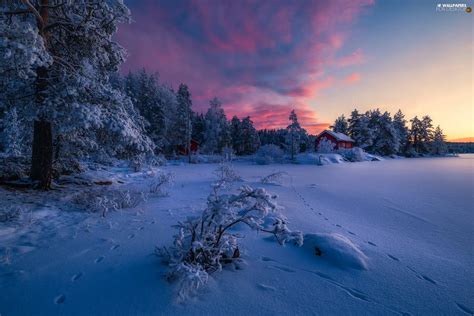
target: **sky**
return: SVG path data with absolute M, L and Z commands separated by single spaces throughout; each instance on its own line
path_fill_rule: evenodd
M 194 110 L 202 112 L 208 108 L 209 100 L 216 96 L 221 100 L 228 118 L 250 116 L 258 128 L 279 128 L 288 126 L 289 111 L 295 110 L 303 127 L 314 135 L 326 128 L 342 113 L 347 117 L 354 108 L 364 111 L 377 108 L 394 114 L 400 108 L 408 118 L 429 114 L 436 125 L 440 124 L 449 140 L 474 136 L 473 117 L 473 13 L 461 12 L 440 12 L 436 10 L 439 1 L 409 0 L 334 0 L 330 1 L 304 0 L 185 0 L 125 0 L 132 13 L 132 24 L 120 25 L 117 40 L 128 52 L 127 60 L 122 67 L 123 73 L 144 68 L 150 72 L 158 72 L 161 81 L 175 88 L 181 83 L 187 84 L 191 90 Z M 473 6 L 471 1 L 463 3 Z

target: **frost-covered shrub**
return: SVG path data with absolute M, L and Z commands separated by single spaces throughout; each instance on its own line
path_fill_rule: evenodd
M 335 152 L 335 144 L 331 141 L 325 138 L 321 139 L 317 147 L 317 152 L 320 153 L 331 153 Z
M 7 181 L 16 180 L 28 177 L 29 173 L 29 163 L 28 159 L 21 157 L 0 157 L 0 181 Z
M 235 156 L 235 154 L 234 150 L 230 147 L 224 147 L 222 150 L 222 158 L 223 162 L 229 162 L 233 160 Z
M 284 154 L 283 150 L 279 147 L 273 144 L 270 144 L 260 147 L 255 156 L 255 162 L 260 165 L 264 165 L 269 164 L 276 162 L 280 162 L 283 158 Z
M 365 161 L 365 153 L 362 149 L 358 147 L 355 147 L 351 149 L 342 149 L 338 150 L 338 153 L 344 158 L 349 161 L 354 162 L 358 162 Z
M 281 183 L 283 176 L 287 175 L 289 173 L 282 171 L 276 171 L 264 177 L 260 180 L 261 183 L 268 184 L 281 184 Z
M 218 179 L 217 183 L 221 184 L 219 185 L 224 185 L 228 183 L 236 182 L 237 181 L 241 181 L 242 179 L 237 173 L 231 164 L 227 163 L 221 163 L 219 167 L 214 171 Z
M 84 167 L 78 160 L 72 157 L 65 157 L 58 160 L 53 163 L 53 174 L 54 178 L 59 178 L 60 175 L 69 175 L 83 172 L 85 168 Z
M 147 155 L 143 154 L 139 154 L 141 155 L 137 155 L 130 159 L 129 166 L 131 167 L 134 172 L 138 172 L 142 170 L 143 168 L 148 167 L 152 167 L 161 166 L 166 164 L 166 159 L 162 156 L 157 156 L 150 154 Z
M 99 213 L 104 217 L 111 211 L 116 211 L 122 209 L 134 208 L 147 199 L 146 193 L 137 191 L 105 189 L 96 189 L 82 191 L 74 195 L 71 199 L 72 203 L 78 207 L 92 213 Z
M 149 188 L 149 192 L 153 194 L 163 195 L 167 195 L 167 191 L 169 188 L 174 182 L 174 175 L 171 173 L 159 172 L 161 173 L 156 174 L 150 184 Z
M 5 208 L 0 208 L 0 223 L 2 223 L 11 222 L 16 220 L 19 219 L 23 211 L 22 207 L 10 206 Z
M 249 186 L 242 186 L 237 194 L 220 194 L 219 190 L 220 186 L 215 186 L 208 199 L 207 206 L 201 216 L 189 218 L 175 226 L 179 231 L 174 237 L 174 246 L 157 248 L 157 254 L 161 256 L 170 269 L 168 276 L 169 281 L 176 280 L 180 283 L 178 294 L 180 299 L 185 299 L 208 281 L 208 273 L 222 270 L 223 265 L 239 262 L 240 254 L 238 240 L 239 236 L 231 231 L 236 225 L 243 224 L 254 230 L 272 234 L 281 245 L 291 242 L 301 246 L 303 242 L 303 236 L 301 232 L 293 232 L 288 229 L 285 218 L 279 212 L 275 201 L 276 197 L 271 195 L 263 188 L 254 189 Z

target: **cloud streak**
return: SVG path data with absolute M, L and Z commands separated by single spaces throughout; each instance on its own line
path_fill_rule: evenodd
M 143 0 L 128 2 L 135 22 L 121 27 L 117 36 L 118 40 L 129 52 L 129 57 L 123 68 L 124 72 L 141 68 L 159 72 L 162 80 L 175 86 L 181 82 L 188 84 L 193 95 L 195 110 L 203 111 L 207 108 L 208 100 L 215 96 L 222 98 L 227 115 L 250 116 L 259 128 L 274 128 L 287 126 L 289 110 L 295 108 L 304 127 L 314 133 L 328 125 L 318 121 L 318 115 L 311 103 L 327 88 L 357 82 L 362 77 L 357 73 L 343 76 L 331 73 L 332 69 L 342 69 L 363 63 L 364 55 L 361 49 L 350 52 L 343 51 L 345 41 L 356 19 L 366 7 L 372 4 L 372 0 L 300 1 L 219 1 L 215 0 L 173 1 L 160 1 Z

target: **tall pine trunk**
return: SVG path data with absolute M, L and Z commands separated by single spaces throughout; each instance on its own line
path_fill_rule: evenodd
M 40 113 L 39 118 L 34 121 L 32 152 L 31 167 L 30 176 L 32 180 L 37 181 L 40 189 L 46 190 L 50 188 L 52 177 L 53 151 L 53 147 L 52 124 Z M 48 68 L 44 67 L 38 67 L 37 72 L 36 85 L 35 90 L 36 98 L 35 102 L 38 107 L 42 107 L 48 87 Z M 41 6 L 39 10 L 39 17 L 37 17 L 37 24 L 39 33 L 42 37 L 47 48 L 48 46 L 48 39 L 45 30 L 48 20 L 48 10 L 49 0 L 40 0 Z

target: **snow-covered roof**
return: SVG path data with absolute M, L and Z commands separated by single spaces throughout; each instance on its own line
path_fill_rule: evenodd
M 335 132 L 330 130 L 326 130 L 322 132 L 321 132 L 318 137 L 319 137 L 326 133 L 337 139 L 335 140 L 342 141 L 353 142 L 355 141 L 348 136 L 342 133 Z

